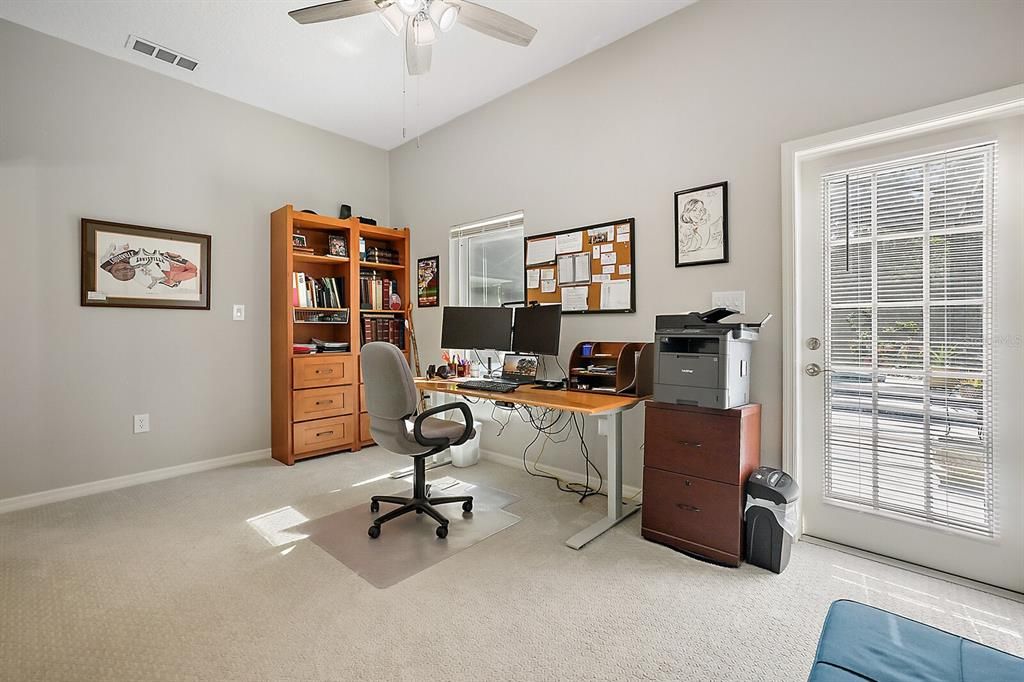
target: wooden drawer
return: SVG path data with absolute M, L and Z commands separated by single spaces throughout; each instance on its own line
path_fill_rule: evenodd
M 293 424 L 293 450 L 296 455 L 332 448 L 341 448 L 353 444 L 354 416 L 341 416 Z
M 359 417 L 360 419 L 360 442 L 364 443 L 373 442 L 373 438 L 370 431 L 370 419 L 369 415 L 365 413 L 361 413 Z
M 299 358 L 293 358 L 293 389 L 299 389 L 352 384 L 354 379 L 355 369 L 355 362 L 351 355 L 325 355 Z
M 328 388 L 297 390 L 292 392 L 293 414 L 293 421 L 297 422 L 328 417 L 352 414 L 354 410 L 354 387 L 330 387 Z
M 740 483 L 740 419 L 731 416 L 681 411 L 659 408 L 650 402 L 646 408 L 644 462 L 646 466 L 683 474 L 687 474 L 734 485 Z
M 739 557 L 742 543 L 742 487 L 665 471 L 645 466 L 643 488 L 642 526 L 644 530 L 650 530 L 701 546 L 716 549 L 731 556 Z

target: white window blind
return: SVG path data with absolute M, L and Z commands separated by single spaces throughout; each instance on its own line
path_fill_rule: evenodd
M 989 536 L 996 534 L 994 473 L 992 445 L 991 266 L 996 146 L 987 144 L 824 176 L 823 181 L 823 216 L 826 229 L 824 268 L 826 341 L 825 434 L 825 493 L 827 498 L 954 529 Z
M 454 226 L 451 231 L 450 246 L 450 280 L 451 304 L 465 306 L 499 306 L 505 303 L 523 300 L 524 258 L 523 254 L 524 222 L 524 212 L 516 212 L 476 222 Z

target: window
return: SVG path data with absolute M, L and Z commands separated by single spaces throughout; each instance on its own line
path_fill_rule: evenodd
M 987 144 L 824 176 L 823 180 L 826 352 L 825 492 L 827 498 L 985 536 L 995 535 L 992 430 L 991 306 L 991 260 L 996 146 Z
M 506 303 L 524 300 L 524 243 L 523 212 L 517 212 L 473 223 L 452 227 L 450 243 L 450 304 L 458 306 L 499 306 Z

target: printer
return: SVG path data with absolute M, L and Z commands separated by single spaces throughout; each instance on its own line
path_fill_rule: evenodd
M 750 372 L 751 344 L 759 338 L 760 328 L 771 318 L 770 314 L 758 323 L 737 322 L 729 323 L 721 321 L 739 312 L 726 308 L 716 308 L 705 312 L 656 316 L 654 401 L 665 403 L 723 409 L 744 405 L 750 401 Z

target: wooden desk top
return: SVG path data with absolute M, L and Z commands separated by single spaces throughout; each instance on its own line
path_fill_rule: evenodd
M 639 397 L 615 394 L 560 390 L 545 390 L 533 385 L 520 386 L 515 391 L 508 393 L 500 393 L 459 389 L 456 381 L 466 381 L 470 379 L 447 380 L 416 378 L 416 385 L 419 389 L 492 400 L 499 400 L 526 406 L 548 408 L 579 413 L 586 415 L 597 415 L 626 410 L 650 398 L 650 396 Z

